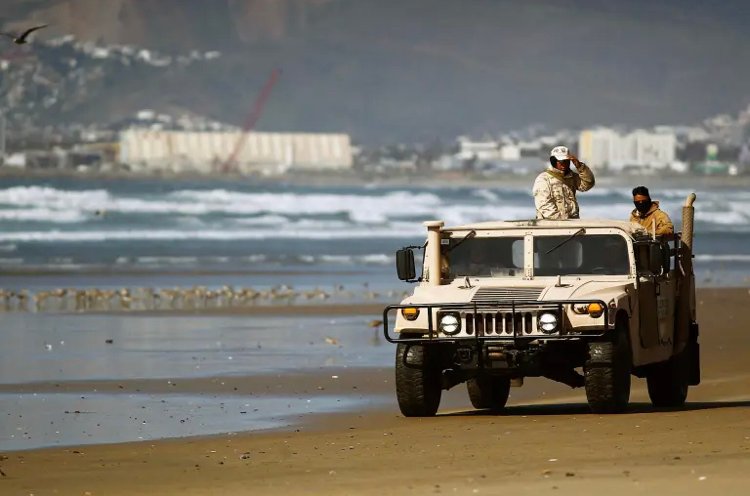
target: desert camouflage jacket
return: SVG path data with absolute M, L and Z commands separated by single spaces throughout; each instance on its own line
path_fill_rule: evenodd
M 579 207 L 576 197 L 576 191 L 585 192 L 593 187 L 595 183 L 595 178 L 589 167 L 581 163 L 576 168 L 578 173 L 570 171 L 566 174 L 554 168 L 550 167 L 539 175 L 536 179 L 533 186 L 533 193 L 536 209 L 537 219 L 574 219 L 579 218 Z
M 642 217 L 636 208 L 631 213 L 630 218 L 630 222 L 636 223 L 642 225 L 650 234 L 655 224 L 655 235 L 668 235 L 673 234 L 674 230 L 673 224 L 670 218 L 664 211 L 660 210 L 658 201 L 653 201 L 651 207 L 647 213 Z

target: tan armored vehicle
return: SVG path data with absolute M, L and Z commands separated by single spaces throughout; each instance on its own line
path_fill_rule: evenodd
M 426 222 L 427 240 L 424 246 L 403 248 L 397 252 L 397 269 L 400 279 L 418 283 L 412 295 L 384 310 L 384 336 L 397 345 L 395 369 L 397 396 L 401 412 L 407 416 L 431 416 L 437 412 L 442 391 L 466 381 L 470 401 L 475 408 L 498 410 L 505 406 L 511 385 L 522 385 L 524 377 L 545 377 L 575 387 L 584 387 L 591 410 L 600 413 L 623 412 L 629 403 L 631 375 L 647 378 L 649 396 L 654 406 L 681 406 L 685 401 L 689 386 L 700 383 L 698 325 L 696 321 L 692 256 L 693 203 L 695 195 L 689 196 L 683 209 L 683 231 L 670 239 L 659 239 L 637 224 L 612 220 L 519 221 L 489 222 L 445 228 L 441 221 Z M 421 276 L 417 277 L 414 260 L 414 249 L 425 250 Z

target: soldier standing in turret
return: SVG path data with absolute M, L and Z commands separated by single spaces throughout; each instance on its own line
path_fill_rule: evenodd
M 566 146 L 557 146 L 550 151 L 550 166 L 536 178 L 533 187 L 533 193 L 536 209 L 537 218 L 556 220 L 579 218 L 579 207 L 576 197 L 576 191 L 584 192 L 591 189 L 595 183 L 594 175 L 590 168 L 570 153 Z M 576 173 L 570 170 L 571 163 L 576 167 Z

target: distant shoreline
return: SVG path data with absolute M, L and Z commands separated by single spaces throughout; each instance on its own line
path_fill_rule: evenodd
M 485 176 L 477 174 L 469 176 L 452 172 L 434 172 L 429 175 L 407 174 L 394 173 L 386 176 L 350 171 L 293 172 L 277 176 L 264 176 L 217 174 L 213 175 L 194 173 L 160 173 L 148 174 L 128 172 L 82 172 L 67 170 L 22 170 L 0 167 L 0 177 L 19 179 L 74 179 L 100 181 L 154 181 L 165 182 L 176 181 L 209 182 L 227 182 L 238 184 L 308 186 L 318 187 L 329 186 L 359 186 L 363 185 L 389 187 L 477 187 L 486 188 L 531 186 L 537 172 L 521 175 L 512 174 Z M 615 187 L 629 187 L 642 184 L 657 188 L 688 188 L 692 187 L 737 188 L 750 187 L 750 176 L 733 176 L 669 175 L 608 175 L 598 174 L 597 181 L 598 186 Z M 544 170 L 541 162 L 539 171 Z

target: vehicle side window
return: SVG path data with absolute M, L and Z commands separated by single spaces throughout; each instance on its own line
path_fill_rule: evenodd
M 647 244 L 640 244 L 636 245 L 635 244 L 636 265 L 637 270 L 639 273 L 644 272 L 650 272 L 649 255 L 649 249 Z
M 512 247 L 512 261 L 513 265 L 517 268 L 524 268 L 524 239 L 518 239 L 513 242 Z

